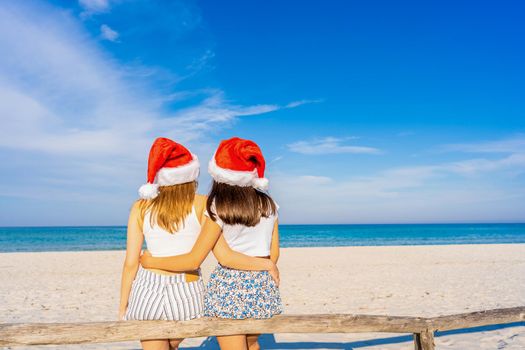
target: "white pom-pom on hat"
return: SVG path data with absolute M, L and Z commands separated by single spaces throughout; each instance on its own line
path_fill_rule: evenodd
M 253 181 L 253 187 L 260 190 L 267 190 L 269 186 L 269 180 L 266 178 L 255 178 Z
M 158 196 L 159 190 L 159 185 L 157 184 L 146 183 L 139 188 L 139 194 L 140 198 L 145 199 L 153 199 Z

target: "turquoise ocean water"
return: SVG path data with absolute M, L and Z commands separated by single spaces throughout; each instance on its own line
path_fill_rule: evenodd
M 281 247 L 321 247 L 344 246 L 420 245 L 467 244 L 525 243 L 525 224 L 410 224 L 388 225 L 280 225 Z M 123 225 L 111 227 L 0 227 L 0 252 L 107 250 L 116 250 L 125 249 L 126 229 Z

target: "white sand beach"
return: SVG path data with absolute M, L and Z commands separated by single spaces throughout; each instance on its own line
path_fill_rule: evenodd
M 286 313 L 350 313 L 429 316 L 525 305 L 525 244 L 506 245 L 469 245 L 378 247 L 306 248 L 282 248 L 280 265 L 282 279 L 281 288 Z M 124 255 L 121 251 L 94 252 L 0 253 L 0 322 L 63 322 L 116 320 L 121 266 Z M 307 334 L 302 335 L 279 334 L 262 336 L 262 346 L 267 349 L 413 349 L 411 337 L 393 334 L 341 334 L 329 335 Z M 436 349 L 525 349 L 525 325 L 473 332 L 459 332 L 436 337 Z M 39 348 L 96 349 L 140 349 L 139 342 Z M 215 341 L 202 339 L 187 339 L 183 344 L 183 349 L 217 349 Z M 215 262 L 209 257 L 203 268 L 206 279 Z

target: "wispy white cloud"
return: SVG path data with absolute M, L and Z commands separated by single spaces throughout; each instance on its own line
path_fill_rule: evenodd
M 325 101 L 322 99 L 303 99 L 305 100 L 294 101 L 289 103 L 284 107 L 289 108 L 294 108 L 305 104 L 320 103 Z
M 447 168 L 452 171 L 466 175 L 474 175 L 485 172 L 504 171 L 508 170 L 514 174 L 518 174 L 524 171 L 525 165 L 525 135 L 520 134 L 502 139 L 471 143 L 467 143 L 449 144 L 438 147 L 438 150 L 445 152 L 454 152 L 479 154 L 483 154 L 489 158 L 476 158 L 450 163 Z M 506 155 L 503 157 L 493 158 L 498 155 Z
M 316 175 L 293 175 L 279 172 L 272 177 L 272 190 L 280 204 L 283 218 L 292 223 L 382 223 L 425 222 L 475 222 L 522 221 L 525 213 L 522 208 L 525 201 L 525 189 L 519 185 L 521 175 L 525 173 L 525 152 L 523 152 L 521 135 L 507 139 L 471 144 L 454 145 L 451 150 L 469 153 L 486 153 L 487 157 L 470 158 L 457 161 L 431 162 L 425 165 L 402 166 L 392 167 L 363 176 L 338 176 L 337 180 L 329 177 Z
M 444 151 L 456 151 L 470 153 L 525 153 L 525 135 L 519 134 L 514 136 L 500 140 L 472 143 L 468 143 L 450 144 L 442 146 L 440 149 Z
M 496 159 L 474 159 L 417 166 L 392 167 L 366 176 L 350 176 L 336 180 L 326 176 L 310 175 L 296 175 L 277 173 L 271 176 L 272 190 L 281 206 L 282 215 L 289 223 L 358 223 L 437 222 L 522 221 L 524 213 L 525 189 L 511 185 L 519 174 L 525 173 L 525 156 L 513 154 Z
M 209 70 L 213 69 L 213 67 L 210 63 L 213 59 L 215 57 L 215 53 L 212 50 L 208 49 L 201 56 L 196 59 L 192 60 L 194 61 L 186 68 L 193 74 L 203 71 L 204 69 Z
M 119 37 L 119 33 L 108 26 L 109 25 L 103 24 L 100 28 L 101 37 L 106 40 L 110 41 L 115 42 L 117 41 Z
M 217 127 L 217 125 L 228 126 L 239 117 L 264 114 L 278 110 L 283 108 L 277 105 L 266 104 L 247 106 L 232 104 L 226 101 L 223 91 L 214 89 L 208 89 L 200 91 L 200 95 L 204 97 L 199 104 L 185 108 L 180 109 L 170 114 L 170 118 L 165 118 L 158 121 L 158 128 L 167 132 L 176 132 L 183 129 L 186 133 L 180 137 L 188 141 L 198 138 L 205 132 Z
M 379 154 L 382 152 L 378 149 L 373 147 L 349 145 L 343 143 L 352 137 L 344 139 L 332 137 L 327 137 L 325 138 L 308 141 L 298 141 L 287 145 L 288 149 L 293 152 L 302 154 L 311 155 L 334 154 L 352 153 L 353 154 Z
M 298 177 L 298 181 L 301 183 L 308 185 L 320 185 L 332 183 L 333 181 L 334 180 L 329 177 L 325 176 L 323 176 L 303 175 Z
M 334 182 L 322 184 L 290 177 L 277 177 L 272 177 L 272 192 L 280 205 L 280 216 L 284 222 L 301 224 L 326 223 L 398 223 L 475 222 L 514 222 L 523 220 L 523 203 L 525 199 L 525 192 L 521 187 L 513 190 L 496 186 L 489 186 L 476 183 L 440 185 L 429 183 L 414 190 L 384 191 L 380 188 L 374 187 L 374 183 L 344 182 Z
M 110 1 L 108 0 L 79 0 L 79 5 L 83 8 L 85 12 L 82 14 L 86 15 L 93 14 L 102 13 L 106 12 L 110 10 Z
M 434 180 L 438 180 L 453 176 L 464 178 L 468 181 L 472 180 L 472 176 L 479 176 L 504 172 L 509 171 L 508 176 L 515 177 L 518 173 L 525 172 L 525 155 L 509 155 L 504 157 L 496 159 L 469 159 L 458 161 L 416 166 L 408 166 L 391 168 L 380 172 L 376 175 L 355 179 L 352 182 L 362 188 L 374 188 L 378 190 L 377 194 L 392 194 L 399 190 L 424 187 Z
M 268 162 L 268 165 L 273 164 L 285 158 L 283 157 L 285 156 L 277 156 L 275 157 Z

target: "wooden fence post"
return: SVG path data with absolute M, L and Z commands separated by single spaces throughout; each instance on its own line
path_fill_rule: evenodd
M 414 340 L 415 350 L 434 350 L 435 348 L 434 337 L 434 332 L 431 330 L 427 329 L 419 333 L 414 333 Z

